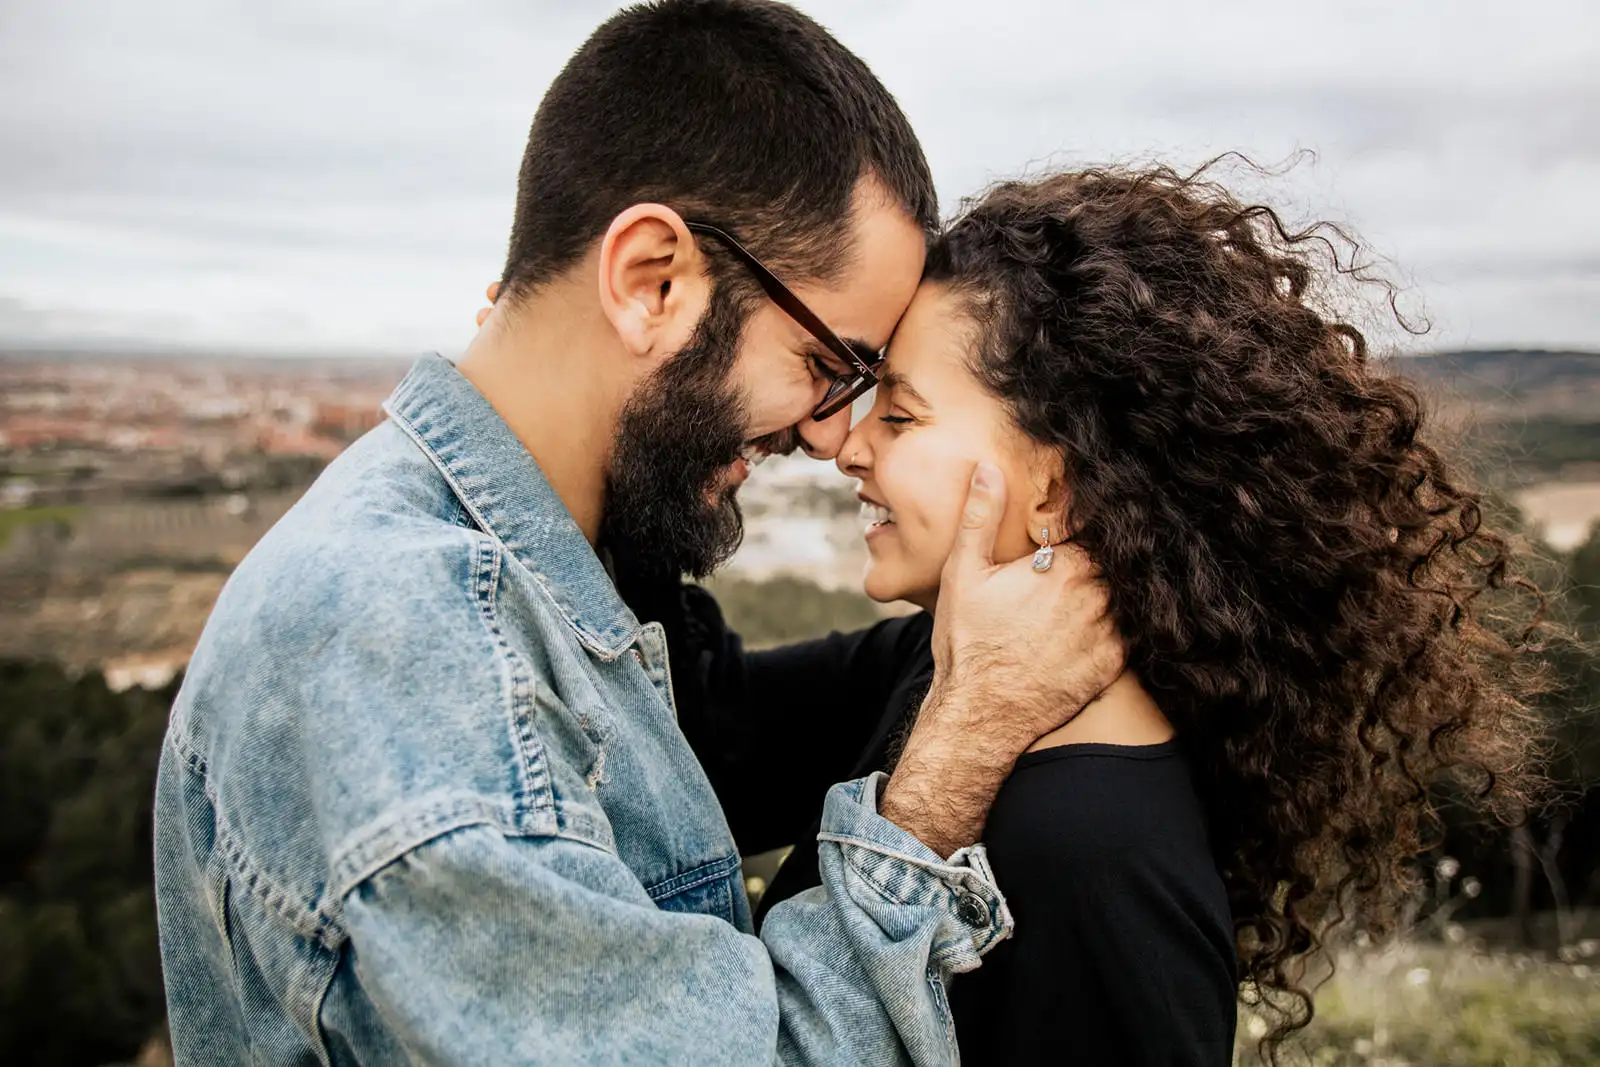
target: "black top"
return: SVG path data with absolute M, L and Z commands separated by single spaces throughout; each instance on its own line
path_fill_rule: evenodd
M 1210 852 L 1201 808 L 1177 741 L 1151 746 L 1071 745 L 1024 754 L 999 793 L 985 829 L 985 842 L 998 884 L 1014 915 L 1015 935 L 988 952 L 980 969 L 951 982 L 951 1001 L 964 1064 L 1224 1066 L 1231 1062 L 1236 1008 L 1232 932 L 1225 892 Z
M 977 971 L 953 978 L 949 992 L 964 1063 L 1224 1067 L 1231 1062 L 1236 987 L 1231 925 L 1224 890 L 1210 853 L 1202 810 L 1178 742 L 1152 746 L 1074 745 L 1025 754 L 997 797 L 984 834 L 991 864 L 1017 924 L 1014 937 L 991 950 Z M 780 649 L 746 653 L 708 594 L 694 586 L 645 592 L 623 587 L 636 614 L 666 626 L 680 725 L 706 769 L 744 854 L 795 844 L 760 904 L 758 923 L 773 904 L 819 882 L 815 839 L 823 797 L 831 784 L 884 769 L 931 681 L 930 618 L 920 614 Z

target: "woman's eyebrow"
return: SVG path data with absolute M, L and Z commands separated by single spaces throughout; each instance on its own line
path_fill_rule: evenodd
M 879 380 L 879 386 L 897 393 L 902 393 L 908 396 L 915 402 L 921 406 L 931 408 L 932 406 L 915 388 L 905 376 L 892 370 L 884 373 Z

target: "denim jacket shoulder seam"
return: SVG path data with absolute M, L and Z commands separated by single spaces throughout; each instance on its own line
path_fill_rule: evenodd
M 201 780 L 208 798 L 214 801 L 208 778 L 209 766 L 205 756 L 192 746 L 174 721 L 168 733 L 168 743 L 176 755 L 180 758 L 185 769 Z
M 298 934 L 330 951 L 337 951 L 346 938 L 336 905 L 331 909 L 313 902 L 298 900 L 269 877 L 251 859 L 243 842 L 234 830 L 220 803 L 203 756 L 188 744 L 178 731 L 171 731 L 169 742 L 187 770 L 199 780 L 215 820 L 215 850 L 249 893 Z
M 337 951 L 346 939 L 338 903 L 334 902 L 331 909 L 323 905 L 297 900 L 260 870 L 251 860 L 247 850 L 222 813 L 218 810 L 216 829 L 217 849 L 248 892 L 299 934 L 329 951 Z

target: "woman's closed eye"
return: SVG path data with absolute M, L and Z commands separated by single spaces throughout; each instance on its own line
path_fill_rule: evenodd
M 888 415 L 881 415 L 878 419 L 883 423 L 895 426 L 903 426 L 915 423 L 917 420 L 911 417 L 906 416 Z

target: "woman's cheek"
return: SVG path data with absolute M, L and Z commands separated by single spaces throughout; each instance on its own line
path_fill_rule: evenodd
M 971 473 L 977 460 L 962 454 L 944 454 L 934 458 L 923 467 L 925 488 L 919 499 L 915 523 L 917 556 L 924 576 L 936 583 L 955 543 L 966 502 Z

